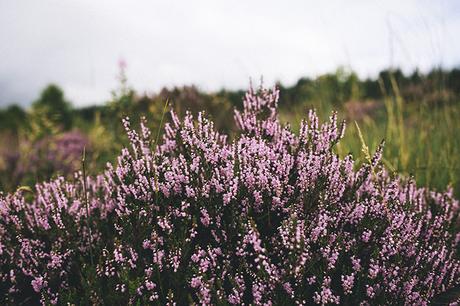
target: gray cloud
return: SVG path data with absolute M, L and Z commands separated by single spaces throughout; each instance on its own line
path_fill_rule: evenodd
M 290 85 L 302 76 L 318 74 L 334 70 L 339 65 L 349 66 L 363 76 L 373 75 L 390 64 L 409 70 L 415 67 L 427 69 L 435 65 L 453 66 L 460 63 L 460 42 L 456 39 L 460 26 L 460 6 L 457 1 L 339 1 L 316 2 L 310 1 L 211 1 L 162 1 L 78 0 L 70 1 L 48 0 L 1 0 L 0 5 L 0 106 L 13 102 L 30 103 L 47 83 L 54 82 L 63 87 L 67 96 L 77 105 L 100 103 L 109 98 L 111 89 L 116 87 L 117 62 L 121 58 L 126 59 L 129 82 L 139 91 L 154 91 L 166 85 L 196 84 L 205 90 L 214 90 L 222 88 L 245 88 L 250 77 L 257 78 L 262 75 L 267 82 L 281 81 Z

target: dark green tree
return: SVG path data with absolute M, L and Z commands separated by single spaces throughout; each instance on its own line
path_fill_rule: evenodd
M 64 94 L 61 88 L 54 84 L 50 84 L 42 91 L 39 98 L 33 103 L 32 108 L 32 112 L 37 112 L 44 116 L 46 120 L 50 121 L 53 125 L 59 127 L 60 129 L 67 130 L 72 127 L 72 107 L 70 102 L 66 101 Z
M 7 130 L 16 134 L 20 128 L 25 124 L 26 120 L 26 113 L 20 106 L 16 105 L 12 105 L 4 110 L 0 110 L 0 130 L 2 131 Z

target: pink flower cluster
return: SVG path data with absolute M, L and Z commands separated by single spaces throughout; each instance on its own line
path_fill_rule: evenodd
M 356 165 L 350 155 L 341 160 L 334 152 L 334 147 L 343 135 L 344 124 L 339 125 L 335 114 L 322 126 L 313 110 L 309 113 L 298 134 L 280 123 L 277 114 L 278 90 L 260 89 L 247 92 L 243 111 L 234 111 L 240 133 L 232 140 L 216 131 L 211 121 L 201 114 L 195 119 L 189 114 L 181 121 L 173 112 L 171 122 L 166 125 L 162 143 L 155 146 L 143 121 L 139 132 L 130 128 L 129 120 L 124 121 L 132 147 L 122 151 L 115 166 L 109 164 L 105 173 L 93 178 L 76 174 L 74 182 L 61 179 L 37 185 L 33 195 L 21 192 L 0 196 L 0 304 L 40 302 L 44 304 L 88 304 L 93 303 L 116 304 L 243 304 L 266 305 L 291 304 L 345 304 L 362 305 L 389 304 L 426 305 L 436 295 L 460 284 L 459 223 L 459 204 L 450 191 L 439 193 L 416 187 L 415 182 L 389 174 L 379 162 L 383 151 L 381 146 L 369 164 Z

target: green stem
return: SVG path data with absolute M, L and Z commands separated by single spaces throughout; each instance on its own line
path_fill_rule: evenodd
M 90 254 L 91 266 L 94 267 L 94 264 L 92 250 L 92 235 L 90 215 L 88 199 L 87 194 L 86 170 L 85 164 L 86 156 L 86 147 L 83 148 L 82 163 L 83 181 L 84 197 L 84 201 L 85 203 L 87 216 L 86 221 L 89 232 L 89 238 Z

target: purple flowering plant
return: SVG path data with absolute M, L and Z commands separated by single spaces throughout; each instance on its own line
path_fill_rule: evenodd
M 388 173 L 380 162 L 383 144 L 367 162 L 357 166 L 352 157 L 339 158 L 333 149 L 343 135 L 345 124 L 338 124 L 335 113 L 327 123 L 320 124 L 315 111 L 310 111 L 297 134 L 281 124 L 277 115 L 278 89 L 250 89 L 244 98 L 244 110 L 235 112 L 235 120 L 240 132 L 233 140 L 215 130 L 213 122 L 201 112 L 195 119 L 189 112 L 182 121 L 172 112 L 161 143 L 155 144 L 144 121 L 139 131 L 131 129 L 129 119 L 123 122 L 130 140 L 130 148 L 123 149 L 115 165 L 108 164 L 106 172 L 96 177 L 85 177 L 80 171 L 72 181 L 61 178 L 36 185 L 33 195 L 22 191 L 0 196 L 0 303 L 5 305 L 22 303 L 63 304 L 127 304 L 278 305 L 335 304 L 368 305 L 391 304 L 427 305 L 434 296 L 460 284 L 460 263 L 459 204 L 450 191 L 440 193 L 417 187 L 412 180 Z

